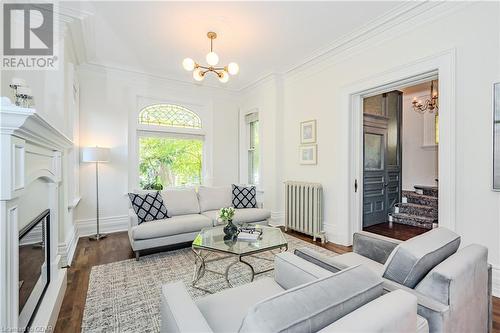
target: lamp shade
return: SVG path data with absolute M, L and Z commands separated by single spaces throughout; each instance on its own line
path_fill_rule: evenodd
M 108 162 L 109 160 L 109 156 L 110 150 L 109 148 L 99 147 L 95 146 L 97 147 L 87 147 L 83 148 L 82 153 L 82 162 Z

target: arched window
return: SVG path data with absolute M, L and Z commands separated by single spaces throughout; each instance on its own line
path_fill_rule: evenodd
M 141 189 L 150 190 L 160 190 L 168 187 L 189 186 L 194 186 L 202 184 L 203 176 L 203 157 L 204 135 L 201 130 L 202 124 L 200 117 L 194 112 L 182 106 L 171 104 L 156 104 L 145 107 L 139 112 L 138 119 L 139 125 L 147 125 L 137 129 L 138 164 L 138 184 Z M 157 128 L 148 128 L 148 125 L 165 127 L 165 129 Z
M 200 129 L 202 128 L 200 117 L 195 113 L 184 107 L 171 104 L 158 104 L 154 105 L 148 106 L 141 110 L 139 114 L 139 124 L 175 127 L 185 128 Z

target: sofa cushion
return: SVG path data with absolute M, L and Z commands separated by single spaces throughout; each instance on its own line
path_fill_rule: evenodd
M 411 288 L 415 287 L 430 270 L 457 251 L 460 244 L 460 236 L 446 228 L 440 227 L 410 239 L 398 245 L 393 251 L 385 264 L 383 277 Z
M 298 286 L 259 302 L 250 309 L 243 322 L 239 332 L 317 332 L 347 314 L 382 295 L 383 290 L 381 278 L 364 266 L 355 266 L 326 277 Z
M 192 232 L 200 231 L 201 229 L 213 225 L 207 217 L 200 214 L 190 214 L 188 215 L 181 215 L 172 217 L 168 219 L 149 222 L 132 227 L 131 231 L 133 239 L 136 240 L 149 239 L 163 237 Z
M 232 183 L 232 206 L 235 208 L 257 208 L 256 193 L 256 186 L 239 186 Z
M 198 190 L 198 195 L 200 208 L 201 212 L 204 212 L 214 210 L 219 210 L 225 207 L 229 207 L 232 205 L 231 198 L 232 200 L 231 187 L 210 187 L 200 186 Z
M 253 305 L 269 297 L 284 291 L 272 278 L 265 277 L 251 283 L 228 289 L 222 291 L 202 298 L 196 301 L 196 304 L 205 319 L 214 332 L 237 332 L 249 308 Z
M 159 192 L 154 192 L 152 193 L 139 194 L 135 193 L 128 193 L 130 200 L 131 205 L 137 217 L 138 224 L 145 222 L 164 219 L 169 217 L 165 206 L 163 202 L 162 197 Z
M 174 216 L 192 214 L 200 214 L 200 209 L 198 199 L 195 189 L 169 189 L 161 192 L 162 197 L 165 204 L 168 210 L 170 216 Z
M 248 208 L 244 209 L 236 209 L 235 214 L 233 218 L 233 222 L 238 224 L 245 223 L 252 223 L 257 222 L 264 221 L 270 218 L 271 214 L 269 210 L 258 208 Z M 213 225 L 219 224 L 223 224 L 218 221 L 219 210 L 212 210 L 210 211 L 202 212 L 202 214 L 208 217 L 215 224 Z

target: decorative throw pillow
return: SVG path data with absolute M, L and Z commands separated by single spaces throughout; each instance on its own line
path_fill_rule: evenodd
M 167 208 L 165 206 L 160 192 L 156 192 L 152 193 L 141 194 L 131 193 L 128 194 L 133 208 L 135 212 L 138 217 L 138 224 L 150 221 L 163 219 L 168 218 Z
M 256 195 L 256 186 L 239 186 L 232 183 L 232 204 L 234 208 L 257 208 Z

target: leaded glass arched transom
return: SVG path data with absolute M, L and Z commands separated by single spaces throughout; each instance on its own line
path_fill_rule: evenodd
M 142 109 L 139 115 L 139 124 L 175 127 L 185 128 L 202 129 L 201 118 L 195 113 L 184 107 L 171 104 L 157 104 L 146 107 Z

